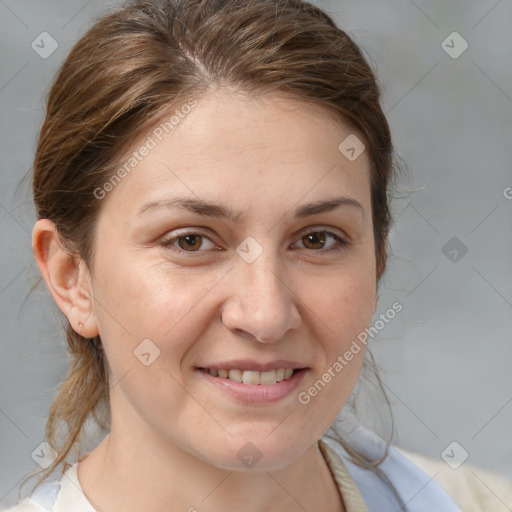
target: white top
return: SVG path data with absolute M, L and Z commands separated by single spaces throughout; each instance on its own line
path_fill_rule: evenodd
M 402 512 L 399 502 L 389 484 L 392 484 L 407 507 L 403 512 L 463 512 L 433 478 L 424 472 L 396 448 L 390 446 L 389 455 L 379 466 L 378 471 L 361 468 L 350 462 L 348 455 L 339 443 L 324 435 L 319 441 L 319 446 L 342 496 L 347 512 Z M 77 474 L 77 462 L 66 470 L 59 481 L 44 482 L 35 490 L 33 494 L 5 512 L 95 512 L 94 508 L 84 495 Z M 378 458 L 385 444 L 383 440 L 375 434 L 361 427 L 357 427 L 347 440 L 354 449 L 367 453 L 370 457 Z M 476 511 L 490 511 L 486 508 L 471 508 Z M 462 486 L 457 490 L 462 494 L 467 490 Z M 461 483 L 464 477 L 461 473 Z M 436 474 L 440 473 L 438 467 Z

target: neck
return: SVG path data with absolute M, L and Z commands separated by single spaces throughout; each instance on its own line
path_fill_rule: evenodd
M 143 422 L 135 423 L 116 421 L 113 416 L 110 434 L 89 454 L 78 464 L 78 478 L 85 495 L 96 510 L 115 512 L 119 510 L 126 512 L 145 510 L 149 512 L 167 512 L 171 503 L 173 510 L 196 512 L 207 510 L 211 512 L 219 512 L 227 510 L 243 510 L 247 512 L 307 511 L 314 512 L 343 512 L 344 508 L 340 493 L 317 443 L 315 443 L 286 467 L 276 471 L 232 471 L 217 467 L 187 452 L 158 435 Z

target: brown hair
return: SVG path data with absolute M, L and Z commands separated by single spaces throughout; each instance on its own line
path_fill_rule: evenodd
M 321 108 L 355 131 L 364 141 L 371 165 L 371 194 L 378 283 L 386 267 L 388 234 L 390 226 L 389 186 L 394 176 L 393 150 L 389 127 L 380 105 L 380 87 L 371 68 L 357 45 L 323 10 L 299 0 L 149 0 L 131 2 L 99 19 L 73 47 L 56 77 L 48 96 L 46 117 L 42 127 L 34 160 L 33 193 L 38 218 L 47 218 L 54 222 L 67 248 L 92 269 L 94 236 L 101 203 L 93 193 L 110 178 L 123 152 L 171 108 L 184 104 L 191 95 L 199 96 L 213 87 L 228 87 L 252 94 L 277 92 Z M 87 339 L 76 333 L 68 322 L 67 339 L 72 361 L 68 375 L 51 407 L 46 427 L 46 441 L 58 451 L 58 456 L 37 483 L 36 487 L 61 463 L 67 468 L 66 457 L 74 444 L 80 441 L 85 421 L 92 416 L 103 429 L 109 425 L 109 373 L 100 338 Z M 57 429 L 64 423 L 67 430 L 62 443 L 57 442 Z M 349 452 L 361 463 L 367 465 L 358 454 Z

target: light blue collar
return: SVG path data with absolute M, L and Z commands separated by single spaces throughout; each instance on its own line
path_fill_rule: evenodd
M 370 512 L 463 512 L 442 488 L 431 478 L 394 447 L 389 447 L 388 455 L 376 470 L 372 468 L 365 469 L 351 462 L 348 454 L 339 443 L 325 435 L 321 438 L 333 449 L 342 460 L 364 499 Z M 385 441 L 372 432 L 359 425 L 348 435 L 343 438 L 355 451 L 365 454 L 371 460 L 379 459 L 385 452 L 386 445 Z M 405 505 L 405 508 L 401 508 L 400 502 L 386 480 L 391 483 Z

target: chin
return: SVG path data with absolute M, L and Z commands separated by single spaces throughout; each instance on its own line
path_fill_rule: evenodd
M 208 449 L 200 457 L 216 467 L 232 471 L 277 471 L 283 469 L 303 454 L 307 447 L 304 446 L 304 440 L 298 440 L 294 443 L 289 431 L 279 437 L 276 432 L 270 435 L 266 434 L 261 437 L 243 436 L 244 442 L 241 437 L 233 437 L 222 452 L 212 452 Z

